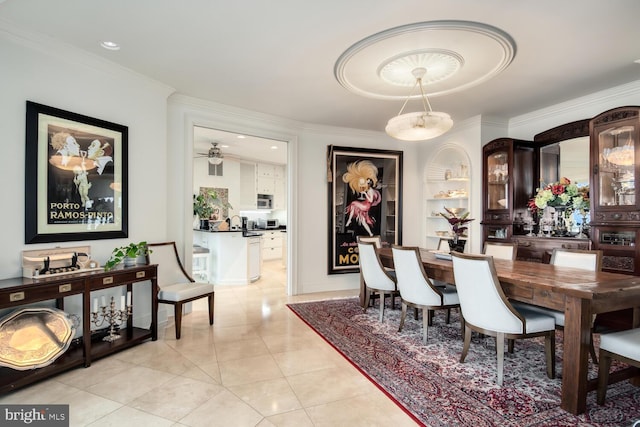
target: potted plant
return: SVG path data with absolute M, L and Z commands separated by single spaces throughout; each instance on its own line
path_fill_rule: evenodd
M 137 264 L 138 257 L 145 256 L 153 251 L 149 249 L 146 241 L 142 241 L 138 243 L 131 243 L 126 246 L 122 246 L 114 249 L 109 260 L 105 263 L 104 267 L 105 271 L 109 271 L 122 262 L 126 266 L 131 266 Z
M 208 192 L 204 192 L 197 195 L 193 195 L 193 211 L 194 215 L 197 215 L 200 220 L 200 229 L 208 229 L 208 223 L 209 219 L 213 213 L 213 205 L 210 201 L 210 196 Z
M 469 218 L 469 213 L 468 211 L 459 216 L 459 211 L 456 209 L 450 209 L 444 206 L 445 212 L 439 214 L 446 219 L 451 227 L 451 231 L 452 239 L 449 239 L 449 246 L 452 251 L 463 252 L 466 240 L 460 240 L 460 237 L 464 236 L 468 228 L 466 224 L 474 220 L 473 218 Z
M 220 198 L 215 190 L 204 190 L 197 195 L 193 195 L 193 209 L 194 215 L 198 215 L 200 219 L 200 229 L 209 229 L 209 225 L 208 223 L 216 207 L 222 208 L 233 209 L 233 207 L 227 202 L 225 202 Z

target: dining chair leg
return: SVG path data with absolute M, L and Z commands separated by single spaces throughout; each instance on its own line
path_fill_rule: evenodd
M 210 325 L 213 325 L 214 321 L 214 297 L 215 295 L 216 294 L 212 293 L 208 295 L 208 299 L 209 317 L 209 321 Z
M 460 363 L 463 363 L 467 355 L 469 349 L 471 338 L 471 328 L 467 327 L 465 327 L 464 336 L 464 341 L 463 348 L 460 359 Z
M 379 301 L 379 321 L 382 322 L 383 322 L 384 309 L 385 303 L 385 294 L 381 292 L 380 294 Z
M 181 323 L 182 319 L 183 307 L 181 302 L 177 302 L 174 306 L 174 311 L 175 331 L 176 339 L 180 339 L 181 335 Z
M 508 353 L 512 354 L 514 351 L 514 344 L 515 340 L 513 339 L 508 339 Z
M 430 321 L 430 316 L 425 316 L 423 312 L 423 344 L 427 345 L 428 335 L 428 329 Z
M 503 381 L 504 356 L 504 341 L 505 343 L 504 333 L 498 332 L 496 338 L 497 367 L 497 384 L 502 387 Z
M 449 307 L 446 311 L 446 316 L 445 323 L 448 324 L 450 323 L 451 310 Z
M 370 303 L 371 293 L 369 289 L 365 287 L 365 295 L 364 304 L 362 308 L 364 313 L 367 309 L 368 308 Z
M 555 350 L 555 331 L 551 331 L 550 333 L 545 336 L 545 349 L 547 369 L 547 375 L 549 379 L 554 379 L 556 375 Z
M 403 328 L 406 316 L 407 308 L 407 304 L 403 301 L 401 305 L 401 314 L 400 323 L 399 327 L 398 332 L 401 332 Z
M 607 388 L 609 379 L 609 373 L 611 362 L 611 358 L 609 353 L 602 350 L 600 350 L 599 366 L 598 371 L 597 403 L 600 405 L 604 405 L 605 401 Z

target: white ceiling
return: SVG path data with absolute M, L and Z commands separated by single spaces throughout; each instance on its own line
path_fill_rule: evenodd
M 278 164 L 287 164 L 287 142 L 256 137 L 250 135 L 231 133 L 220 130 L 207 128 L 199 126 L 194 126 L 194 156 L 201 161 L 206 161 L 209 148 L 211 148 L 213 142 L 217 142 L 222 154 L 226 158 L 232 158 Z
M 640 0 L 482 0 L 400 0 L 394 1 L 346 0 L 243 0 L 239 1 L 205 0 L 112 0 L 108 1 L 88 0 L 0 0 L 0 27 L 35 33 L 88 51 L 173 87 L 178 93 L 309 123 L 383 131 L 388 119 L 397 114 L 401 106 L 401 101 L 372 99 L 352 93 L 339 84 L 334 74 L 335 61 L 352 45 L 369 36 L 391 28 L 417 22 L 443 20 L 467 20 L 493 26 L 508 34 L 516 43 L 516 54 L 510 65 L 496 77 L 460 92 L 430 98 L 434 110 L 448 112 L 456 123 L 479 114 L 508 118 L 617 85 L 640 79 L 640 64 L 632 62 L 640 57 Z M 118 51 L 107 51 L 98 44 L 104 40 L 117 41 L 123 47 Z

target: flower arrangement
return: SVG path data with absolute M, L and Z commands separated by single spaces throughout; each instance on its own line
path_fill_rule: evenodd
M 469 218 L 470 212 L 466 212 L 459 216 L 458 217 L 458 213 L 444 206 L 445 211 L 439 214 L 446 219 L 451 227 L 454 241 L 458 241 L 456 240 L 464 235 L 468 228 L 466 224 L 474 220 L 473 218 Z
M 536 214 L 541 215 L 543 210 L 548 206 L 553 207 L 563 207 L 571 209 L 578 209 L 583 211 L 589 208 L 589 186 L 579 187 L 567 178 L 563 177 L 558 182 L 550 184 L 538 189 L 535 197 L 531 198 L 528 203 L 528 207 L 533 216 Z

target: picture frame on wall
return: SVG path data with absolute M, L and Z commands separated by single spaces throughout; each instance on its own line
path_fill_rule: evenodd
M 328 169 L 328 274 L 354 273 L 359 271 L 357 243 L 357 236 L 380 236 L 383 245 L 402 244 L 402 182 L 403 152 L 398 151 L 331 146 L 327 149 Z
M 122 125 L 40 104 L 27 100 L 26 106 L 25 223 L 25 244 L 123 238 L 128 237 L 128 127 Z

